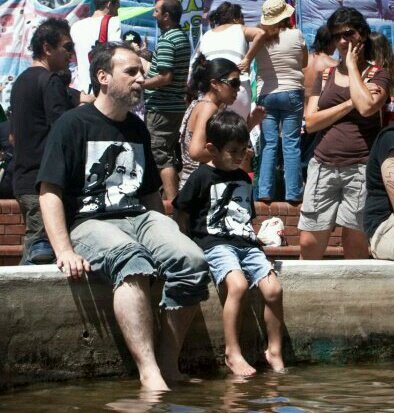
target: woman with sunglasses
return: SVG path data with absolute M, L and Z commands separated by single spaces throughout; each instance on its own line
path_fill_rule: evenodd
M 327 73 L 324 81 L 322 75 L 317 78 L 306 111 L 306 128 L 309 133 L 319 132 L 318 143 L 308 167 L 308 174 L 298 228 L 300 232 L 301 259 L 321 259 L 326 249 L 331 232 L 336 223 L 342 227 L 342 242 L 345 259 L 369 258 L 367 237 L 362 230 L 362 223 L 366 194 L 365 176 L 366 164 L 372 144 L 380 128 L 380 111 L 389 94 L 390 78 L 386 70 L 370 64 L 371 56 L 370 28 L 363 15 L 354 8 L 340 7 L 329 17 L 327 25 L 334 40 L 341 59 L 339 65 Z
M 284 165 L 285 191 L 285 197 L 287 201 L 300 201 L 302 197 L 301 154 L 300 146 L 304 99 L 304 77 L 302 69 L 307 66 L 308 58 L 307 50 L 302 33 L 297 29 L 293 28 L 290 19 L 295 9 L 283 0 L 266 0 L 263 5 L 261 21 L 262 28 L 265 32 L 265 41 L 257 53 L 256 57 L 258 78 L 264 82 L 258 102 L 265 108 L 266 116 L 262 123 L 261 148 L 261 158 L 258 183 L 255 196 L 258 200 L 271 201 L 276 195 L 276 174 L 278 146 L 281 134 Z
M 222 107 L 232 104 L 235 100 L 241 83 L 240 78 L 240 71 L 235 63 L 227 59 L 221 58 L 217 58 L 210 61 L 206 59 L 204 55 L 200 54 L 193 64 L 190 88 L 192 93 L 201 95 L 198 99 L 193 100 L 185 113 L 180 131 L 181 135 L 181 143 L 183 167 L 180 182 L 180 188 L 182 188 L 189 175 L 197 168 L 199 164 L 209 162 L 211 159 L 209 152 L 205 149 L 206 139 L 206 134 L 205 130 L 207 120 Z

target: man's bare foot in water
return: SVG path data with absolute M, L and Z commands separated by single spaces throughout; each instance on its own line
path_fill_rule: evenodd
M 232 355 L 226 355 L 225 360 L 226 365 L 228 366 L 234 375 L 241 376 L 250 376 L 256 374 L 256 369 L 251 366 L 243 357 L 241 354 L 230 356 Z
M 140 377 L 141 384 L 143 389 L 150 391 L 168 391 L 170 390 L 159 371 L 158 373 L 146 375 L 141 374 Z
M 282 358 L 281 354 L 276 355 L 272 354 L 268 349 L 264 352 L 266 360 L 270 366 L 273 370 L 274 371 L 278 373 L 283 373 L 285 372 L 283 359 Z

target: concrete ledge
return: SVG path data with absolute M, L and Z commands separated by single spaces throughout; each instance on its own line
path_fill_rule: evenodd
M 91 277 L 78 281 L 68 280 L 54 265 L 30 267 L 0 267 L 0 388 L 37 381 L 135 373 L 135 366 L 126 348 L 113 316 L 111 287 L 102 281 Z M 303 361 L 314 362 L 346 362 L 384 360 L 394 360 L 394 262 L 373 260 L 293 261 L 276 261 L 283 286 L 286 328 L 285 335 L 285 355 L 287 364 Z M 181 358 L 181 365 L 185 370 L 194 371 L 201 367 L 215 369 L 223 364 L 222 309 L 218 295 L 211 283 L 209 300 L 203 303 L 188 335 Z M 242 345 L 250 361 L 257 362 L 265 339 L 264 328 L 261 323 L 262 303 L 258 294 L 253 292 L 246 303 L 242 326 Z M 152 300 L 155 309 L 160 298 L 160 283 L 154 283 L 152 290 Z

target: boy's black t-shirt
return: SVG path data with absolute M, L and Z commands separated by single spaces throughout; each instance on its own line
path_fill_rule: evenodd
M 43 67 L 35 66 L 27 69 L 17 78 L 13 86 L 10 99 L 11 107 L 11 132 L 15 137 L 15 155 L 14 188 L 15 195 L 36 194 L 35 183 L 49 131 L 54 122 L 66 111 L 72 108 L 66 87 L 58 75 L 49 71 Z
M 173 202 L 174 207 L 179 210 L 187 212 L 190 216 L 190 229 L 193 240 L 204 250 L 220 244 L 228 244 L 240 247 L 254 247 L 258 245 L 251 221 L 255 214 L 252 198 L 252 190 L 251 181 L 248 175 L 240 169 L 232 171 L 225 171 L 203 164 L 191 175 L 178 195 Z
M 384 184 L 381 169 L 382 164 L 388 156 L 390 151 L 394 150 L 394 127 L 390 126 L 382 131 L 377 138 L 371 150 L 366 170 L 366 176 L 367 196 L 364 214 L 364 229 L 370 239 L 380 224 L 389 218 L 390 214 L 394 212 Z
M 50 133 L 37 180 L 37 187 L 42 182 L 54 184 L 62 188 L 67 222 L 69 226 L 75 226 L 88 219 L 118 218 L 137 215 L 147 211 L 140 201 L 140 197 L 157 191 L 160 185 L 160 178 L 150 149 L 150 137 L 145 125 L 136 115 L 129 113 L 123 122 L 115 122 L 104 115 L 92 104 L 87 104 L 66 112 L 54 125 Z

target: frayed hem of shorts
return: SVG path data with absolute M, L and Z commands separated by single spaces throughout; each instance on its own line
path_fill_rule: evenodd
M 212 274 L 212 279 L 216 287 L 219 287 L 220 284 L 223 283 L 223 282 L 230 272 L 238 270 L 238 271 L 242 271 L 241 269 L 237 268 L 236 269 L 232 269 L 228 271 L 224 275 L 220 277 L 218 281 L 217 282 L 213 275 Z
M 149 273 L 145 272 L 143 273 L 139 272 L 129 273 L 116 283 L 113 289 L 113 293 L 114 293 L 116 289 L 120 287 L 125 281 L 124 281 L 126 278 L 135 276 L 140 275 L 148 277 L 151 277 L 157 275 L 157 271 L 153 271 Z
M 266 274 L 260 277 L 251 284 L 249 288 L 250 290 L 256 287 L 258 287 L 259 282 L 263 279 L 268 277 L 271 271 L 275 274 L 276 278 L 278 276 L 277 272 L 272 268 L 270 268 Z
M 166 304 L 163 303 L 159 304 L 159 307 L 164 310 L 169 311 L 174 311 L 179 310 L 185 308 L 185 306 L 180 306 L 180 305 L 172 307 L 173 306 L 166 306 L 164 305 Z

